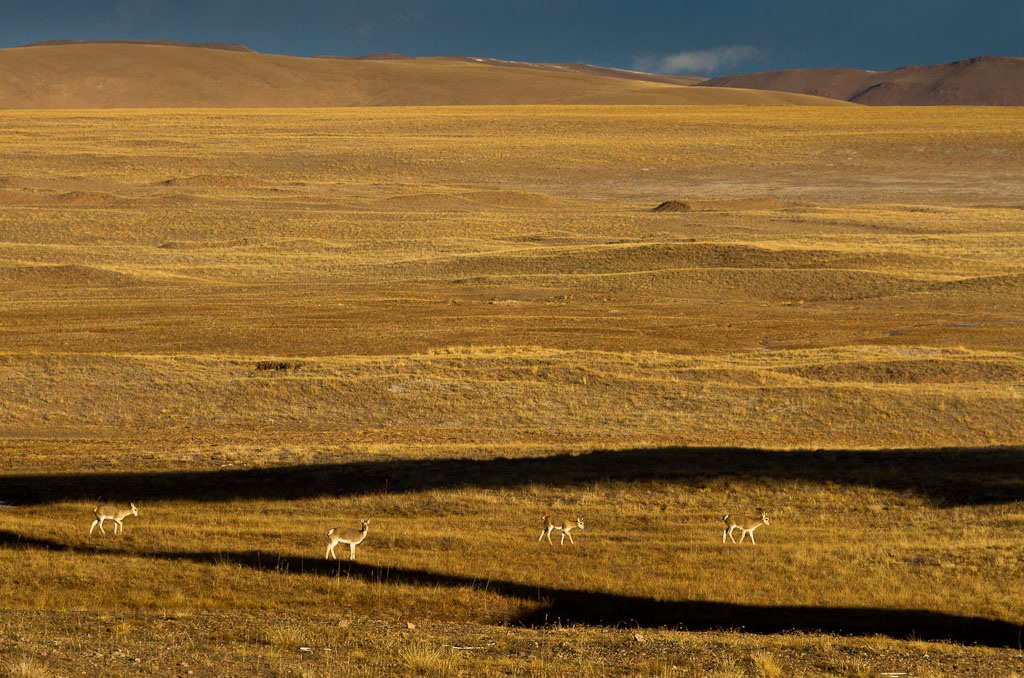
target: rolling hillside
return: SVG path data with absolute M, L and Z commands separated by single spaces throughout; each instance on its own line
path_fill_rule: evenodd
M 988 105 L 1011 106 L 1024 105 L 1024 58 L 986 56 L 939 65 L 909 66 L 885 72 L 879 72 L 851 69 L 806 69 L 773 71 L 715 78 L 697 84 L 708 87 L 742 88 L 808 94 L 870 105 Z
M 687 87 L 696 79 L 641 75 L 611 69 L 511 63 L 486 59 L 456 58 L 404 58 L 389 54 L 358 58 L 302 58 L 256 53 L 239 46 L 125 42 L 67 43 L 57 42 L 0 50 L 0 109 L 153 108 L 229 108 L 252 107 L 285 108 L 418 105 L 613 104 L 830 104 L 828 100 L 799 94 Z

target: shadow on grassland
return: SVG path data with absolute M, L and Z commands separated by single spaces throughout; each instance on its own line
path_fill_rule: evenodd
M 460 458 L 364 460 L 341 463 L 221 470 L 0 475 L 0 502 L 25 505 L 71 501 L 120 500 L 136 502 L 158 500 L 222 501 L 236 499 L 294 500 L 322 496 L 335 497 L 467 488 L 505 488 L 556 483 L 560 489 L 600 482 L 670 482 L 698 487 L 719 477 L 741 477 L 747 482 L 801 481 L 863 486 L 926 495 L 939 505 L 977 505 L 1024 500 L 1024 447 L 1015 447 L 858 451 L 817 450 L 787 451 L 734 448 L 671 447 L 650 449 L 602 450 L 537 457 L 473 459 Z
M 375 583 L 431 587 L 486 589 L 490 593 L 537 603 L 534 612 L 509 620 L 508 624 L 536 627 L 555 623 L 678 629 L 693 631 L 734 630 L 763 634 L 791 631 L 856 635 L 885 635 L 893 638 L 944 641 L 995 647 L 1020 647 L 1022 627 L 1005 621 L 920 610 L 797 606 L 764 606 L 702 601 L 669 601 L 600 592 L 592 592 L 477 578 L 354 562 L 288 557 L 273 553 L 254 551 L 143 552 L 105 547 L 73 546 L 49 540 L 22 536 L 12 531 L 0 530 L 0 547 L 44 549 L 85 554 L 117 554 L 205 564 L 233 564 L 262 572 L 349 577 Z

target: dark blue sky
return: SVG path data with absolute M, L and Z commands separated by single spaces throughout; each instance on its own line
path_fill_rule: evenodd
M 417 56 L 480 56 L 524 61 L 575 62 L 647 71 L 716 75 L 786 68 L 841 67 L 887 70 L 905 65 L 942 63 L 983 55 L 1024 56 L 1024 0 L 667 0 L 523 0 L 517 1 L 449 0 L 0 0 L 0 49 L 51 39 L 122 39 L 241 43 L 257 51 L 298 56 L 336 55 L 351 56 L 385 51 Z

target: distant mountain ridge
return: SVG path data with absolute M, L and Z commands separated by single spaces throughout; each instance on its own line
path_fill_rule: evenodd
M 361 58 L 295 57 L 259 53 L 237 45 L 120 41 L 92 42 L 61 41 L 0 50 L 0 109 L 200 108 L 312 108 L 316 107 L 573 104 L 610 105 L 790 105 L 797 104 L 836 105 L 828 100 L 799 94 L 722 88 L 694 88 L 687 77 L 651 75 L 591 67 L 509 62 L 491 59 L 457 57 L 413 58 L 384 53 Z
M 209 42 L 203 43 L 162 40 L 96 40 L 90 41 L 63 39 L 56 39 L 27 44 L 20 47 L 35 47 L 95 44 L 150 45 L 156 45 L 203 48 L 245 52 L 256 52 L 244 45 L 233 43 Z
M 581 104 L 712 105 L 840 105 L 848 102 L 873 105 L 1024 105 L 1024 58 L 982 57 L 936 66 L 910 66 L 882 73 L 852 69 L 811 69 L 776 71 L 707 79 L 697 76 L 656 74 L 588 65 L 522 62 L 480 57 L 411 57 L 391 52 L 352 57 L 325 56 L 308 58 L 263 54 L 238 44 L 127 40 L 88 41 L 56 40 L 0 50 L 0 109 L 239 107 L 295 108 L 356 106 Z
M 945 64 L 925 66 L 908 66 L 884 72 L 849 69 L 805 69 L 772 71 L 714 78 L 700 82 L 698 86 L 754 89 L 807 94 L 869 105 L 971 105 L 1024 106 L 1024 58 L 984 56 Z

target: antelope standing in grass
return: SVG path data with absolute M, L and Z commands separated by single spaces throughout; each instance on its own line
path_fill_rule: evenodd
M 337 561 L 337 557 L 334 550 L 337 544 L 347 544 L 350 549 L 350 560 L 355 560 L 355 553 L 356 545 L 360 544 L 366 537 L 370 520 L 366 519 L 361 521 L 361 527 L 359 531 L 348 528 L 333 528 L 327 531 L 327 535 L 330 541 L 330 544 L 325 555 L 325 559 L 329 559 L 333 556 Z
M 112 520 L 114 523 L 114 534 L 123 533 L 123 526 L 122 522 L 127 516 L 139 516 L 137 507 L 132 502 L 127 510 L 110 505 L 98 505 L 94 510 L 95 519 L 90 527 L 89 534 L 91 535 L 94 529 L 98 526 L 101 533 L 105 535 L 103 524 L 106 520 Z
M 560 518 L 551 518 L 545 514 L 542 518 L 543 528 L 538 541 L 542 541 L 546 535 L 549 544 L 553 544 L 550 537 L 551 532 L 555 530 L 561 532 L 561 536 L 560 545 L 564 545 L 564 540 L 568 536 L 571 544 L 575 544 L 570 534 L 571 530 L 578 528 L 584 530 L 584 520 L 580 517 L 571 520 Z
M 754 531 L 762 525 L 770 525 L 770 521 L 765 511 L 762 509 L 759 520 L 745 516 L 734 516 L 728 513 L 723 517 L 726 527 L 723 531 L 723 544 L 727 536 L 731 539 L 733 543 L 737 543 L 732 534 L 735 529 L 741 529 L 741 538 L 739 543 L 742 543 L 744 537 L 749 534 L 752 544 L 756 544 L 754 537 Z

